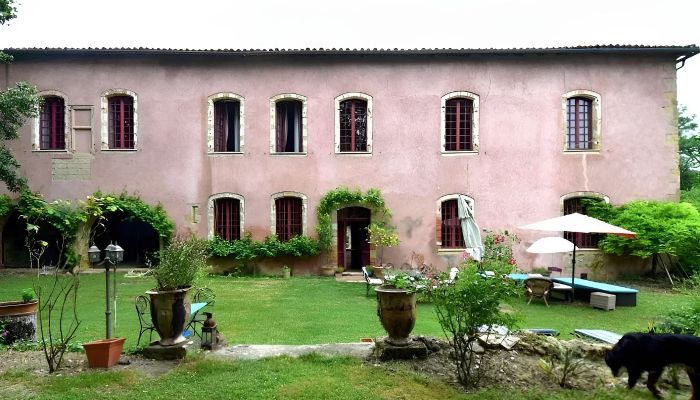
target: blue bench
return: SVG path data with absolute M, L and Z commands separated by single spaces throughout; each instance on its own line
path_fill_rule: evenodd
M 552 279 L 553 281 L 573 286 L 578 294 L 583 293 L 586 297 L 590 298 L 590 293 L 595 292 L 601 292 L 616 295 L 616 306 L 636 306 L 636 299 L 638 290 L 630 288 L 579 278 L 575 278 L 573 284 L 571 278 L 557 277 Z

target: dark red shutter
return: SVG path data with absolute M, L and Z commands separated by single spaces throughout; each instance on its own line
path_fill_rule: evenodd
M 44 98 L 44 103 L 41 109 L 39 126 L 40 130 L 40 149 L 45 150 L 52 150 L 65 149 L 65 107 L 63 98 L 55 96 L 49 96 Z
M 240 239 L 240 202 L 238 199 L 228 198 L 215 199 L 214 206 L 215 235 L 225 240 L 231 241 Z

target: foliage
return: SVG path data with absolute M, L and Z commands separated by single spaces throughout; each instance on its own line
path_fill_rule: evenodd
M 672 333 L 683 334 L 700 335 L 700 294 L 695 294 L 689 306 L 679 308 L 670 311 L 664 321 L 659 325 L 664 331 Z
M 479 369 L 472 368 L 480 361 L 480 356 L 472 351 L 472 345 L 477 339 L 482 327 L 490 327 L 496 325 L 503 325 L 511 328 L 515 323 L 515 318 L 512 314 L 504 312 L 501 308 L 501 303 L 518 293 L 515 283 L 507 279 L 494 277 L 488 278 L 483 277 L 475 267 L 461 269 L 453 283 L 445 285 L 440 285 L 431 292 L 437 316 L 444 333 L 453 346 L 455 353 L 455 364 L 459 381 L 466 387 L 474 387 L 479 379 Z
M 304 236 L 296 236 L 285 242 L 280 241 L 276 235 L 267 236 L 264 241 L 254 241 L 250 233 L 247 231 L 241 239 L 233 241 L 229 241 L 216 237 L 209 241 L 207 248 L 209 254 L 220 257 L 233 256 L 236 260 L 243 261 L 249 261 L 265 257 L 273 257 L 290 256 L 301 257 L 314 256 L 320 254 L 320 246 L 317 240 Z
M 5 195 L 0 195 L 0 218 L 9 215 L 13 208 L 13 203 L 9 196 Z
M 368 242 L 376 247 L 377 253 L 377 265 L 382 266 L 383 249 L 386 247 L 391 247 L 399 245 L 399 237 L 394 227 L 388 225 L 382 222 L 378 223 L 373 221 L 367 228 L 367 230 L 369 235 Z
M 384 272 L 384 285 L 400 289 L 404 289 L 410 292 L 415 292 L 428 287 L 433 287 L 430 281 L 418 275 L 410 274 L 406 272 L 389 269 Z
M 36 297 L 36 293 L 35 293 L 33 288 L 26 288 L 22 291 L 21 295 L 22 301 L 26 303 L 31 301 L 35 299 Z
M 206 267 L 207 253 L 207 241 L 191 236 L 187 238 L 175 237 L 168 246 L 159 252 L 159 263 L 157 267 L 153 269 L 152 275 L 156 281 L 156 289 L 160 291 L 164 291 L 180 289 L 190 287 L 203 275 Z
M 592 216 L 632 231 L 636 233 L 636 239 L 629 239 L 613 235 L 608 235 L 599 242 L 599 247 L 606 253 L 618 255 L 630 255 L 646 258 L 656 254 L 666 254 L 677 257 L 679 262 L 696 270 L 700 268 L 700 254 L 696 245 L 700 240 L 700 212 L 690 204 L 683 203 L 648 201 L 634 201 L 617 207 L 601 202 L 586 201 L 587 213 Z
M 122 193 L 118 195 L 111 194 L 105 195 L 98 191 L 92 196 L 88 196 L 84 209 L 91 215 L 98 218 L 102 217 L 106 214 L 116 212 L 122 212 L 150 225 L 159 235 L 167 243 L 172 236 L 175 228 L 175 224 L 169 217 L 160 203 L 153 205 L 149 205 L 136 195 L 130 195 L 126 193 Z
M 485 271 L 493 271 L 499 274 L 507 274 L 512 272 L 516 267 L 516 261 L 513 255 L 513 246 L 519 243 L 520 239 L 516 235 L 505 230 L 501 232 L 496 232 L 488 230 L 484 230 L 485 234 L 484 242 L 484 251 L 480 265 L 480 268 Z
M 27 119 L 38 115 L 38 111 L 42 101 L 41 97 L 36 95 L 36 88 L 25 82 L 17 82 L 15 86 L 0 91 L 0 181 L 4 182 L 10 191 L 17 192 L 26 187 L 26 179 L 18 175 L 19 164 L 4 142 L 18 138 L 19 134 L 19 130 L 24 124 Z
M 688 190 L 697 185 L 699 180 L 700 158 L 700 136 L 697 131 L 698 123 L 695 121 L 696 115 L 687 115 L 687 107 L 681 105 L 678 109 L 679 158 L 679 162 L 681 190 Z
M 557 342 L 556 351 L 547 360 L 543 359 L 539 360 L 538 365 L 546 375 L 554 378 L 559 386 L 563 388 L 571 387 L 569 380 L 581 374 L 582 370 L 585 366 L 582 359 L 577 357 L 573 348 L 564 346 Z
M 8 21 L 16 17 L 16 8 L 14 5 L 14 0 L 0 0 L 0 25 L 4 25 Z
M 380 218 L 387 219 L 391 218 L 391 212 L 387 207 L 379 189 L 369 188 L 364 196 L 359 189 L 352 190 L 345 187 L 338 187 L 321 196 L 317 209 L 317 224 L 316 229 L 321 249 L 329 251 L 332 247 L 332 242 L 333 236 L 331 222 L 331 213 L 341 208 L 356 205 L 370 208 L 376 213 L 380 213 Z
M 42 281 L 40 277 L 36 277 L 33 282 L 33 288 L 38 300 L 37 324 L 39 327 L 40 341 L 48 367 L 49 373 L 53 373 L 61 366 L 62 358 L 81 323 L 77 315 L 78 304 L 77 298 L 80 281 L 77 274 L 64 274 L 56 269 L 50 278 L 50 282 Z

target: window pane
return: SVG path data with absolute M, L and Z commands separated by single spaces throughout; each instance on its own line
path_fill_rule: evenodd
M 277 236 L 280 241 L 287 241 L 293 237 L 298 236 L 302 234 L 302 201 L 300 198 L 292 197 L 284 197 L 275 200 L 276 212 L 276 232 Z
M 473 100 L 465 98 L 455 98 L 447 101 L 445 107 L 445 151 L 468 151 L 473 150 L 472 130 L 473 108 Z
M 368 139 L 367 124 L 367 102 L 360 99 L 349 99 L 340 103 L 339 117 L 340 129 L 340 141 L 339 146 L 341 152 L 366 152 Z
M 303 152 L 302 112 L 303 102 L 296 100 L 285 100 L 276 102 L 276 152 Z
M 63 98 L 55 96 L 49 96 L 44 98 L 44 103 L 41 109 L 39 125 L 40 141 L 40 149 L 65 149 L 65 108 Z
M 108 113 L 109 147 L 119 149 L 134 149 L 134 131 L 133 108 L 133 98 L 130 96 L 115 96 L 108 99 Z
M 236 240 L 240 239 L 240 201 L 237 199 L 229 198 L 215 199 L 214 206 L 215 235 L 225 240 Z
M 441 225 L 442 247 L 445 248 L 465 248 L 461 226 L 461 223 L 458 216 L 457 205 L 457 200 L 455 199 L 444 201 L 441 206 Z

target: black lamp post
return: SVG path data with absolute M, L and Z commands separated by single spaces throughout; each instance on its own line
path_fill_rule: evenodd
M 116 301 L 116 265 L 123 261 L 124 250 L 117 244 L 110 243 L 105 249 L 105 256 L 103 263 L 105 267 L 106 287 L 106 309 L 105 313 L 106 321 L 106 338 L 108 339 L 112 337 L 112 321 L 111 314 L 112 314 L 111 305 L 113 296 Z M 100 262 L 101 251 L 94 244 L 88 249 L 89 260 L 93 265 Z M 112 264 L 114 277 L 113 282 L 114 289 L 112 294 L 110 294 L 110 273 L 109 269 L 111 263 Z

